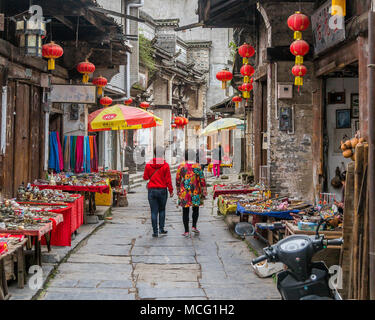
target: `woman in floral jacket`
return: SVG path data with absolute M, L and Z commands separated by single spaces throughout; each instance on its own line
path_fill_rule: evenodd
M 181 163 L 177 170 L 176 179 L 176 184 L 178 199 L 178 205 L 183 208 L 183 220 L 185 231 L 183 236 L 189 236 L 189 208 L 192 207 L 192 219 L 193 217 L 192 230 L 195 234 L 200 232 L 197 228 L 197 223 L 199 215 L 199 206 L 203 205 L 203 200 L 207 195 L 206 184 L 203 172 L 201 166 L 195 162 L 195 152 L 191 150 L 185 150 L 185 161 Z

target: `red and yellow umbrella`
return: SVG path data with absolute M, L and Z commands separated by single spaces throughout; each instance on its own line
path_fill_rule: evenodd
M 113 106 L 97 110 L 88 116 L 88 132 L 101 131 L 119 130 L 138 129 L 149 128 L 164 124 L 163 123 L 163 120 L 159 118 L 153 114 L 147 111 L 143 110 L 139 108 L 133 107 L 118 104 Z

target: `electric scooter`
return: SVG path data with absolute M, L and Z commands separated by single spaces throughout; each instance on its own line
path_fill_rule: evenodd
M 329 283 L 329 272 L 327 267 L 324 262 L 311 262 L 314 254 L 324 249 L 329 245 L 343 245 L 343 239 L 326 240 L 324 235 L 319 235 L 319 228 L 328 219 L 322 219 L 319 223 L 316 230 L 316 234 L 312 236 L 304 235 L 293 235 L 286 238 L 273 245 L 267 247 L 263 249 L 264 255 L 252 260 L 253 265 L 266 260 L 269 262 L 280 262 L 287 266 L 287 270 L 277 273 L 277 288 L 280 293 L 283 300 L 343 300 L 336 289 L 331 289 Z M 248 224 L 245 228 L 244 224 L 241 231 L 246 230 L 246 235 L 254 235 L 256 233 L 252 225 Z M 242 228 L 239 226 L 238 231 Z

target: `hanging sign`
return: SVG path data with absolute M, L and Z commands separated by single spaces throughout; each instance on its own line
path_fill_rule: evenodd
M 51 102 L 68 103 L 94 104 L 96 104 L 96 86 L 88 85 L 53 85 L 51 93 Z
M 332 16 L 331 13 L 332 6 L 331 0 L 329 0 L 319 8 L 315 12 L 311 17 L 311 21 L 314 40 L 314 53 L 318 54 L 328 49 L 345 40 L 345 25 L 343 17 L 338 15 Z

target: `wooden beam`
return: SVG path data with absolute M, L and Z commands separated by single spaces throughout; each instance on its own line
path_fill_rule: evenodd
M 124 18 L 142 23 L 145 23 L 145 20 L 134 16 L 128 15 L 114 11 L 101 8 L 97 7 L 88 7 L 89 10 L 98 12 L 106 14 Z
M 62 23 L 69 28 L 74 31 L 75 29 L 75 27 L 73 23 L 69 20 L 63 16 L 59 15 L 55 16 L 53 16 L 55 19 Z

